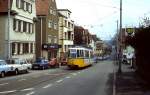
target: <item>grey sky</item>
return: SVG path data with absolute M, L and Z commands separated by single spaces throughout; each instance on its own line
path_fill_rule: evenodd
M 88 29 L 93 34 L 97 34 L 97 36 L 104 40 L 109 40 L 116 32 L 116 30 L 117 26 L 116 21 L 119 20 L 119 8 L 120 0 L 56 0 L 58 9 L 59 8 L 66 8 L 72 11 L 71 17 L 75 22 L 75 23 L 84 27 Z M 133 27 L 138 25 L 142 17 L 147 16 L 149 16 L 150 12 L 150 6 L 149 8 L 150 0 L 122 0 L 123 2 L 123 27 Z

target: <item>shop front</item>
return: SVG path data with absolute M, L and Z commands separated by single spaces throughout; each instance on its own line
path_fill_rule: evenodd
M 58 51 L 60 47 L 60 45 L 56 44 L 43 44 L 42 47 L 43 53 L 43 57 L 44 57 L 49 60 L 53 58 L 57 58 L 58 56 Z

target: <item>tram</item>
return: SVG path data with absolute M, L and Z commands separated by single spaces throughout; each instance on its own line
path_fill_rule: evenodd
M 80 68 L 88 66 L 93 64 L 94 60 L 93 59 L 93 50 L 90 48 L 88 48 L 80 46 L 74 46 L 76 47 L 69 48 L 68 51 L 68 62 L 67 63 L 68 67 L 73 68 Z

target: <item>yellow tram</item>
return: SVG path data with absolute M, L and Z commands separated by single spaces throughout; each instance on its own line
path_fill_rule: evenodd
M 76 47 L 69 48 L 68 55 L 68 62 L 67 63 L 68 67 L 72 68 L 76 67 L 77 68 L 87 67 L 86 66 L 92 65 L 93 61 L 94 63 L 93 58 L 93 53 L 92 49 L 84 47 L 78 46 L 74 46 Z

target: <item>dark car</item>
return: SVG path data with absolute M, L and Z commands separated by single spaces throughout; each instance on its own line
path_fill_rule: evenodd
M 32 64 L 32 69 L 42 69 L 42 70 L 50 68 L 49 67 L 48 60 L 47 60 L 43 58 L 37 58 L 37 61 L 36 59 L 35 63 Z

